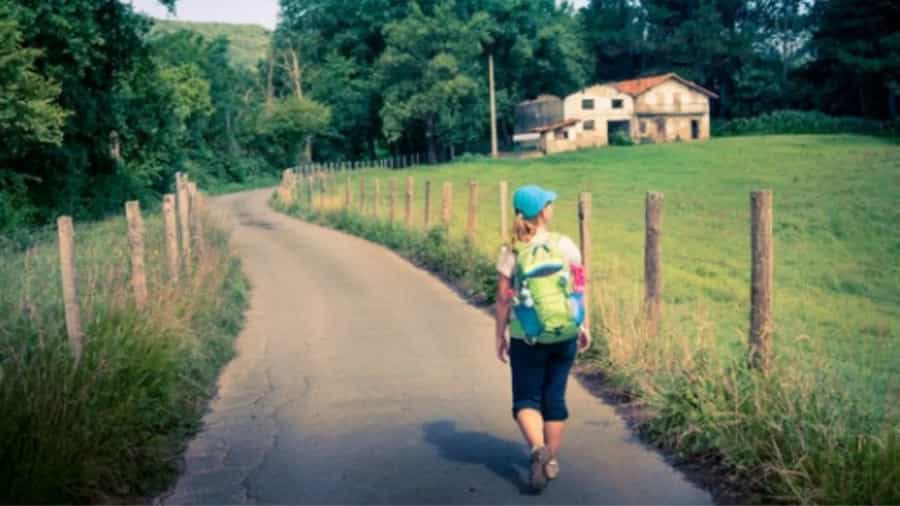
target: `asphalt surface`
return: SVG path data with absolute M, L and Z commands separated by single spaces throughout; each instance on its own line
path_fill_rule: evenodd
M 510 372 L 493 354 L 493 319 L 472 307 L 439 280 L 380 246 L 275 213 L 266 205 L 271 189 L 231 195 L 214 200 L 214 207 L 234 223 L 233 245 L 241 256 L 253 290 L 246 327 L 236 342 L 237 356 L 223 371 L 202 432 L 191 442 L 185 456 L 185 471 L 172 491 L 158 501 L 170 504 L 276 503 L 289 504 L 485 504 L 709 504 L 709 495 L 688 482 L 656 453 L 636 440 L 613 409 L 570 380 L 568 398 L 571 415 L 560 459 L 561 475 L 541 496 L 527 492 L 527 450 L 511 417 Z

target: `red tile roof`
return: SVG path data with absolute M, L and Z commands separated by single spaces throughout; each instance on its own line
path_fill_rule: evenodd
M 608 84 L 622 93 L 628 94 L 636 97 L 643 94 L 670 79 L 675 79 L 684 85 L 712 98 L 719 98 L 716 94 L 691 81 L 685 79 L 674 73 L 669 73 L 661 75 L 652 76 L 610 83 Z

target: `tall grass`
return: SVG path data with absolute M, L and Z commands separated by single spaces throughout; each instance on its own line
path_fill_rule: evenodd
M 0 247 L 0 376 L 0 502 L 35 503 L 134 501 L 163 489 L 174 476 L 186 435 L 197 429 L 203 408 L 213 386 L 218 369 L 231 354 L 231 341 L 241 327 L 247 292 L 238 261 L 228 251 L 226 232 L 209 222 L 201 239 L 204 253 L 196 258 L 190 275 L 173 284 L 166 277 L 162 222 L 159 215 L 146 215 L 146 262 L 150 300 L 144 311 L 137 311 L 132 302 L 125 219 L 121 218 L 89 225 L 76 224 L 76 262 L 82 319 L 86 337 L 81 361 L 76 367 L 70 355 L 65 330 L 55 235 L 52 230 L 36 231 L 29 241 L 18 240 Z
M 893 504 L 900 501 L 900 432 L 896 420 L 877 418 L 838 382 L 825 363 L 817 369 L 803 368 L 782 356 L 767 374 L 760 374 L 748 367 L 744 357 L 722 355 L 716 351 L 714 327 L 701 312 L 694 313 L 693 326 L 665 327 L 659 335 L 652 336 L 645 332 L 638 286 L 631 294 L 606 294 L 596 282 L 593 290 L 599 333 L 604 339 L 600 361 L 605 370 L 612 373 L 614 382 L 634 394 L 652 414 L 640 429 L 648 438 L 692 458 L 714 453 L 722 456 L 746 491 L 764 491 L 761 500 L 809 504 Z M 615 272 L 606 272 L 603 277 L 615 276 Z
M 706 304 L 699 297 L 667 306 L 665 323 L 659 335 L 648 336 L 642 317 L 642 291 L 632 272 L 616 262 L 595 266 L 591 281 L 596 344 L 590 359 L 603 369 L 614 385 L 639 400 L 649 416 L 639 429 L 647 438 L 685 456 L 697 458 L 713 455 L 722 460 L 745 492 L 763 494 L 750 500 L 769 502 L 848 504 L 900 504 L 900 413 L 888 402 L 888 407 L 869 405 L 878 395 L 859 395 L 863 388 L 860 381 L 848 385 L 841 365 L 830 361 L 823 344 L 798 334 L 789 352 L 778 351 L 771 371 L 764 376 L 748 368 L 745 353 L 723 353 L 721 316 L 709 312 L 718 306 Z M 440 227 L 430 230 L 412 229 L 341 209 L 342 192 L 335 192 L 317 210 L 273 200 L 276 209 L 383 244 L 466 288 L 468 293 L 479 293 L 481 302 L 492 302 L 496 278 L 491 258 L 484 253 L 495 243 L 473 245 Z M 788 348 L 780 342 L 776 350 Z

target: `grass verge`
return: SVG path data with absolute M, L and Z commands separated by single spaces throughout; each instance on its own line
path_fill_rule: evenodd
M 76 366 L 70 356 L 65 332 L 56 244 L 52 230 L 34 232 L 29 243 L 0 244 L 0 343 L 0 503 L 62 503 L 135 502 L 161 491 L 174 480 L 187 436 L 196 431 L 220 369 L 232 354 L 232 341 L 242 326 L 248 288 L 237 259 L 228 252 L 227 234 L 207 220 L 204 237 L 194 244 L 204 254 L 196 256 L 191 272 L 175 284 L 166 280 L 163 225 L 159 214 L 145 215 L 146 266 L 151 297 L 146 310 L 138 311 L 132 304 L 125 218 L 86 225 L 76 224 L 76 260 L 85 345 L 81 362 Z

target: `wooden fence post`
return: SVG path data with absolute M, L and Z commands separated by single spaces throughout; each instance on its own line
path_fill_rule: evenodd
M 473 180 L 469 182 L 469 203 L 468 207 L 467 236 L 468 238 L 474 245 L 477 226 L 478 189 L 478 182 Z
M 509 242 L 508 211 L 508 181 L 500 181 L 499 186 L 500 214 L 500 236 L 502 244 L 506 244 Z
M 442 190 L 442 220 L 445 225 L 449 225 L 451 219 L 452 199 L 452 183 L 448 182 L 444 182 Z
M 324 210 L 325 206 L 325 194 L 326 190 L 325 175 L 323 172 L 319 172 L 318 177 L 318 193 L 319 209 Z
M 645 221 L 645 254 L 644 259 L 645 273 L 644 277 L 645 281 L 644 305 L 647 330 L 650 335 L 658 335 L 663 308 L 662 237 L 663 213 L 662 209 L 664 198 L 663 193 L 653 192 L 648 192 L 646 196 Z
M 406 193 L 405 219 L 405 223 L 408 227 L 412 225 L 412 219 L 413 209 L 412 209 L 414 190 L 414 181 L 412 176 L 407 176 Z
M 190 226 L 190 201 L 186 181 L 183 179 L 177 190 L 178 202 L 178 210 L 181 234 L 181 240 L 183 259 L 183 264 L 186 272 L 190 272 L 192 265 L 191 233 Z
M 313 208 L 313 176 L 314 175 L 310 174 L 305 177 L 306 183 L 306 195 L 307 205 L 308 209 L 312 210 Z
M 352 201 L 352 192 L 351 188 L 352 180 L 349 174 L 346 179 L 345 190 L 345 199 L 344 208 L 349 211 Z
M 425 183 L 424 194 L 424 225 L 426 229 L 430 226 L 431 204 L 431 181 L 427 180 Z
M 303 194 L 303 187 L 304 177 L 301 171 L 299 169 L 293 173 L 292 177 L 292 181 L 291 190 L 292 200 L 299 204 L 302 200 Z
M 188 182 L 188 190 L 191 213 L 191 223 L 197 248 L 200 255 L 205 253 L 204 248 L 202 214 L 203 205 L 202 204 L 202 196 L 198 190 L 195 182 Z M 290 189 L 287 194 L 291 195 Z M 290 182 L 290 174 L 288 181 Z
M 359 190 L 360 196 L 359 209 L 361 214 L 365 214 L 365 202 L 366 196 L 365 189 L 366 191 L 365 182 L 365 177 L 360 175 L 360 186 Z
M 394 224 L 396 217 L 396 180 L 392 178 L 389 181 L 389 194 L 390 210 L 389 219 L 390 223 Z
M 373 216 L 378 219 L 381 196 L 380 193 L 380 179 L 376 177 L 375 181 L 374 200 Z
M 163 198 L 163 203 L 162 207 L 165 227 L 165 236 L 166 250 L 168 263 L 169 277 L 172 282 L 177 281 L 179 274 L 179 256 L 178 239 L 175 197 L 173 194 L 166 194 Z
M 591 276 L 591 214 L 592 204 L 591 193 L 584 192 L 579 195 L 578 213 L 580 244 L 586 287 L 584 294 L 585 319 L 582 325 L 586 328 L 590 329 L 590 293 L 592 281 Z
M 126 203 L 126 208 L 127 232 L 131 255 L 131 266 L 132 276 L 131 280 L 137 309 L 141 310 L 145 308 L 148 296 L 147 290 L 144 257 L 144 228 L 139 203 L 138 201 L 131 201 Z
M 77 278 L 74 254 L 74 230 L 72 218 L 68 216 L 63 216 L 58 219 L 59 248 L 63 295 L 67 333 L 70 345 L 76 364 L 80 361 L 83 341 L 83 333 L 81 324 L 76 282 Z
M 292 175 L 292 171 L 289 169 L 285 169 L 283 172 L 281 184 L 279 187 L 279 195 L 282 201 L 287 204 L 291 203 L 292 199 L 291 183 Z
M 773 330 L 772 297 L 774 271 L 772 191 L 768 190 L 751 192 L 751 237 L 752 259 L 750 333 L 749 341 L 751 366 L 764 371 L 771 366 L 771 343 Z

